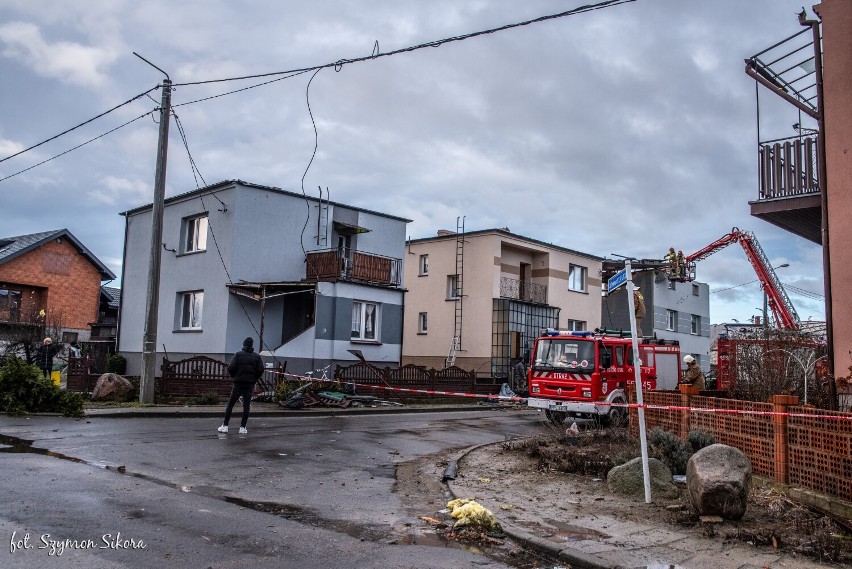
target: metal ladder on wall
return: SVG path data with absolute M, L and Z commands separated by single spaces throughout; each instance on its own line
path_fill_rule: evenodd
M 323 202 L 323 189 L 319 185 L 319 199 L 317 207 L 317 225 L 316 244 L 319 246 L 327 245 L 328 235 L 328 231 L 329 197 L 328 188 L 326 188 L 326 193 L 325 202 Z
M 454 330 L 449 352 L 446 362 L 446 368 L 455 365 L 457 352 L 461 351 L 462 341 L 463 305 L 463 276 L 464 244 L 465 240 L 464 235 L 464 217 L 457 217 L 456 240 L 456 292 L 454 304 Z

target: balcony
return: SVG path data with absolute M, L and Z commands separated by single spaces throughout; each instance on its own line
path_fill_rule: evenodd
M 501 277 L 500 282 L 500 297 L 534 303 L 535 304 L 547 304 L 547 286 L 505 277 Z
M 749 202 L 752 215 L 818 244 L 821 244 L 821 225 L 820 184 L 817 165 L 817 144 L 816 137 L 812 135 L 794 137 L 764 142 L 759 145 L 759 195 L 757 200 Z
M 306 273 L 305 280 L 310 282 L 321 281 L 339 281 L 358 282 L 398 288 L 401 284 L 401 260 L 383 256 L 361 252 L 346 248 L 324 250 L 308 252 L 306 256 Z

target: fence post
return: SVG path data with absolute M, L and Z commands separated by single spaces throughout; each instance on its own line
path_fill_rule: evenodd
M 681 410 L 680 433 L 680 440 L 686 440 L 690 429 L 690 416 L 691 400 L 692 396 L 699 394 L 699 389 L 694 386 L 686 384 L 679 384 L 679 390 L 681 394 L 681 406 L 685 408 Z
M 774 453 L 774 477 L 776 482 L 787 483 L 789 476 L 789 449 L 788 426 L 788 417 L 789 407 L 797 405 L 799 401 L 799 397 L 790 395 L 774 395 L 771 400 L 773 408 Z

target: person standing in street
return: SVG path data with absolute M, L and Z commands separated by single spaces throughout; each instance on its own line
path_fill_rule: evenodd
M 54 346 L 50 337 L 43 339 L 43 343 L 36 352 L 36 363 L 42 371 L 45 378 L 50 379 L 53 366 L 53 359 L 59 350 Z
M 250 336 L 244 340 L 242 350 L 235 354 L 229 364 L 228 371 L 234 382 L 230 398 L 226 407 L 223 423 L 217 430 L 221 433 L 228 433 L 228 425 L 232 411 L 238 399 L 242 396 L 243 404 L 243 409 L 239 434 L 247 434 L 247 421 L 249 417 L 251 400 L 255 385 L 264 372 L 264 366 L 261 358 L 253 349 L 253 340 Z
M 698 388 L 699 391 L 705 390 L 705 379 L 702 371 L 699 365 L 695 361 L 694 357 L 690 355 L 685 355 L 683 361 L 687 364 L 687 368 L 684 374 L 683 382 L 688 385 L 691 385 Z

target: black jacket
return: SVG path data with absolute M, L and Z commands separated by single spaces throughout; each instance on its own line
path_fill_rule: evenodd
M 247 384 L 254 384 L 264 374 L 264 366 L 261 357 L 253 351 L 253 348 L 244 346 L 243 349 L 235 354 L 229 364 L 228 369 L 230 375 L 233 379 L 234 383 Z
M 35 363 L 43 370 L 52 370 L 54 356 L 58 353 L 59 349 L 52 344 L 42 344 L 38 349 L 35 356 Z

